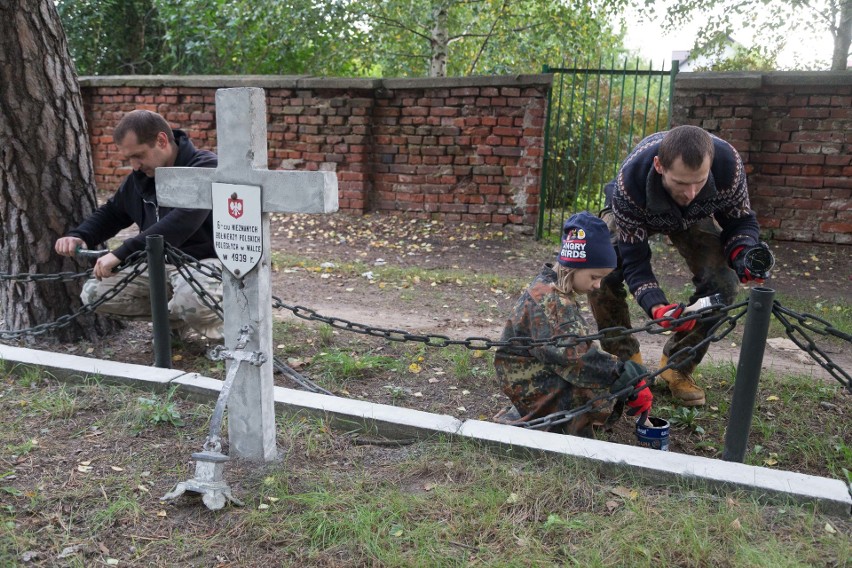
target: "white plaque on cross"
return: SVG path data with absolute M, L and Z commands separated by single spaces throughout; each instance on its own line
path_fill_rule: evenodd
M 243 324 L 251 327 L 251 336 L 244 349 L 265 354 L 268 360 L 260 366 L 242 364 L 228 400 L 228 435 L 231 455 L 257 461 L 269 461 L 277 458 L 272 373 L 272 318 L 269 252 L 270 248 L 269 219 L 271 212 L 329 213 L 338 209 L 337 179 L 333 172 L 273 171 L 267 169 L 266 101 L 263 89 L 255 88 L 218 89 L 216 96 L 218 168 L 157 168 L 155 175 L 158 204 L 171 207 L 216 209 L 214 187 L 225 188 L 229 199 L 243 199 L 242 204 L 225 202 L 225 207 L 243 207 L 242 215 L 246 215 L 246 201 L 242 196 L 250 193 L 247 187 L 259 188 L 260 223 L 259 240 L 247 238 L 254 233 L 241 226 L 239 232 L 221 239 L 221 243 L 249 243 L 260 250 L 255 269 L 242 267 L 238 276 L 230 267 L 223 272 L 225 327 L 225 346 L 233 354 Z M 239 225 L 240 217 L 237 210 L 225 214 Z
M 214 248 L 223 266 L 236 277 L 241 279 L 259 263 L 263 250 L 262 236 L 261 188 L 256 186 L 226 184 L 214 182 L 212 186 L 213 204 L 213 236 Z

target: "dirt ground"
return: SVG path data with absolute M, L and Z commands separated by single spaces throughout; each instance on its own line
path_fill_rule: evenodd
M 325 216 L 281 215 L 272 220 L 273 294 L 289 305 L 305 306 L 325 316 L 378 328 L 400 329 L 416 335 L 437 334 L 455 339 L 480 338 L 499 340 L 504 319 L 525 285 L 538 271 L 543 262 L 551 260 L 556 246 L 499 226 L 451 224 L 376 215 L 358 217 L 338 214 Z M 338 329 L 321 341 L 318 322 L 306 323 L 288 310 L 277 310 L 276 317 L 289 335 L 276 334 L 275 355 L 334 394 L 468 418 L 489 419 L 508 402 L 499 389 L 487 356 L 470 360 L 471 372 L 463 379 L 454 374 L 452 361 L 419 344 L 399 343 Z M 848 311 L 852 298 L 852 269 L 848 247 L 789 243 L 771 243 L 779 263 L 766 285 L 789 298 L 797 298 L 815 307 L 840 306 Z M 41 341 L 28 346 L 146 365 L 153 362 L 150 326 L 137 322 L 99 343 L 52 346 Z M 389 357 L 404 362 L 409 371 L 360 370 L 351 380 L 325 382 L 313 363 L 332 348 L 359 356 Z M 655 244 L 654 261 L 657 274 L 672 300 L 688 296 L 688 278 L 682 259 L 662 240 Z M 800 351 L 767 347 L 763 368 L 809 376 L 836 386 L 837 382 Z M 221 378 L 223 368 L 203 359 L 209 343 L 195 335 L 173 351 L 174 367 Z M 739 334 L 712 345 L 706 361 L 737 363 L 739 356 Z M 653 368 L 659 360 L 666 335 L 639 335 L 645 361 Z M 822 347 L 843 370 L 852 370 L 852 354 L 835 342 Z M 632 428 L 625 417 L 608 439 L 633 444 Z M 701 443 L 673 440 L 672 451 L 697 452 Z M 839 413 L 851 411 L 852 397 L 840 392 Z M 300 388 L 282 375 L 276 375 L 276 385 Z M 664 392 L 657 395 L 659 405 L 673 405 Z M 392 268 L 418 268 L 417 273 L 392 272 Z M 633 325 L 644 325 L 646 320 L 639 316 Z M 288 326 L 296 321 L 304 326 Z

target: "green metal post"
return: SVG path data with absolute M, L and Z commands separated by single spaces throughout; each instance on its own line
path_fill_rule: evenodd
M 675 60 L 672 60 L 672 67 L 670 73 L 670 84 L 669 107 L 668 128 L 670 129 L 672 125 L 673 107 L 673 102 L 675 94 L 675 87 L 676 77 L 679 71 L 679 61 Z
M 544 145 L 545 151 L 542 160 L 542 168 L 540 184 L 540 192 L 538 221 L 536 229 L 536 240 L 540 240 L 542 236 L 543 230 L 544 214 L 546 206 L 546 192 L 548 169 L 549 156 L 547 151 L 550 147 L 550 125 L 552 106 L 552 99 L 553 85 L 552 82 L 548 92 L 548 97 L 545 124 Z M 549 65 L 543 65 L 542 73 L 546 74 L 551 72 Z

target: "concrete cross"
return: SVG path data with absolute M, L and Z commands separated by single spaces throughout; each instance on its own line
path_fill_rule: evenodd
M 272 371 L 272 318 L 269 252 L 270 248 L 269 219 L 271 212 L 329 213 L 338 209 L 338 192 L 336 175 L 332 172 L 272 171 L 267 170 L 267 137 L 265 92 L 259 88 L 219 89 L 216 94 L 218 168 L 158 168 L 155 173 L 157 197 L 159 204 L 171 207 L 214 209 L 213 186 L 221 188 L 226 184 L 259 188 L 261 209 L 260 234 L 262 249 L 258 266 L 246 274 L 235 275 L 223 269 L 225 346 L 233 354 L 243 325 L 249 325 L 252 332 L 245 351 L 266 354 L 266 362 L 259 366 L 241 365 L 228 402 L 228 432 L 231 455 L 256 461 L 269 461 L 277 458 Z M 231 360 L 228 365 L 240 364 Z

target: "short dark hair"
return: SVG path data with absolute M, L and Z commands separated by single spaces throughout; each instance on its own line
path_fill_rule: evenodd
M 698 126 L 684 125 L 673 128 L 666 133 L 661 141 L 657 156 L 661 165 L 665 168 L 670 168 L 676 159 L 680 156 L 685 166 L 694 170 L 700 168 L 704 161 L 704 157 L 709 157 L 712 163 L 714 155 L 714 147 L 712 138 L 708 132 Z
M 138 108 L 124 115 L 115 128 L 113 134 L 113 139 L 116 144 L 121 143 L 129 132 L 133 132 L 136 135 L 138 143 L 152 145 L 155 143 L 157 136 L 160 132 L 165 132 L 170 143 L 174 143 L 174 136 L 171 128 L 167 121 L 159 114 L 155 112 Z

